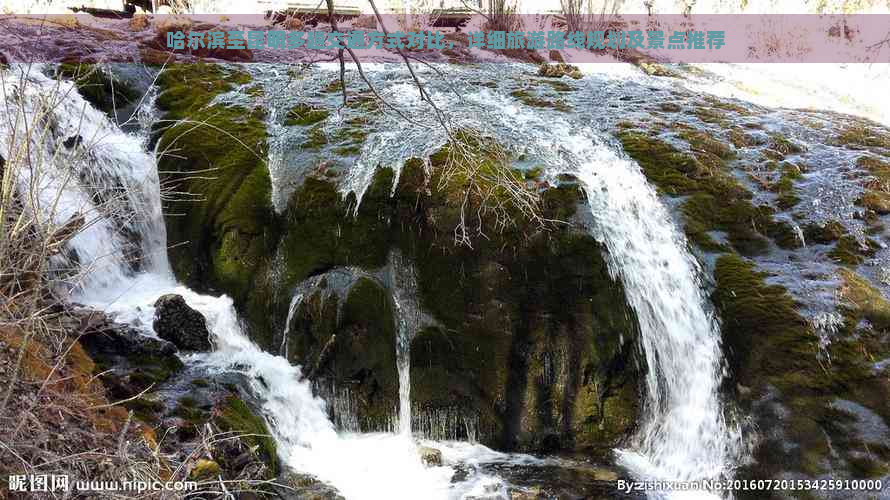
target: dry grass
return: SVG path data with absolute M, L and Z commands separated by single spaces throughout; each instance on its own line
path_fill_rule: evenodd
M 589 31 L 604 30 L 612 21 L 617 16 L 621 1 L 613 0 L 560 0 L 562 13 L 565 19 L 566 27 L 568 32 L 580 31 L 585 32 Z
M 53 116 L 72 88 L 57 83 L 53 90 L 28 99 L 21 98 L 31 81 L 11 76 L 12 71 L 39 71 L 29 67 L 0 70 L 0 104 L 3 108 L 0 141 L 0 324 L 0 472 L 0 498 L 15 497 L 6 481 L 9 474 L 68 476 L 72 489 L 76 480 L 135 481 L 181 481 L 196 479 L 196 492 L 73 492 L 72 498 L 180 498 L 198 495 L 202 498 L 230 498 L 233 491 L 262 491 L 268 482 L 262 464 L 244 468 L 238 477 L 192 477 L 200 460 L 211 460 L 235 447 L 248 449 L 237 433 L 222 433 L 209 423 L 199 430 L 197 442 L 169 444 L 155 437 L 155 429 L 135 419 L 120 401 L 109 401 L 96 366 L 78 341 L 90 324 L 68 304 L 58 284 L 72 285 L 93 267 L 64 259 L 68 242 L 102 218 L 126 220 L 128 216 L 123 193 L 94 198 L 92 208 L 64 219 L 58 206 L 63 193 L 83 181 L 78 174 L 82 162 L 89 161 L 91 149 L 100 145 L 103 138 L 84 138 L 78 147 L 80 154 L 61 153 Z
M 444 159 L 436 173 L 438 190 L 459 199 L 448 200 L 460 206 L 459 221 L 454 230 L 455 244 L 472 247 L 472 242 L 475 237 L 487 238 L 486 228 L 492 228 L 496 233 L 521 225 L 537 229 L 546 228 L 549 222 L 542 217 L 541 200 L 538 191 L 529 188 L 520 174 L 512 169 L 510 155 L 492 139 L 481 136 L 472 131 L 461 130 L 454 133 L 445 150 Z

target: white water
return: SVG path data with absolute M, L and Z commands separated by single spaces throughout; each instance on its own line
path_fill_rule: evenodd
M 636 163 L 620 155 L 593 130 L 519 106 L 511 100 L 484 92 L 476 99 L 492 109 L 497 109 L 503 126 L 523 133 L 532 155 L 548 164 L 551 172 L 575 174 L 583 184 L 594 220 L 593 234 L 607 249 L 607 264 L 611 275 L 623 284 L 628 303 L 636 313 L 639 321 L 641 349 L 647 364 L 645 408 L 641 428 L 633 448 L 616 450 L 619 462 L 639 479 L 676 481 L 729 478 L 742 452 L 740 430 L 725 423 L 718 388 L 725 374 L 722 359 L 719 326 L 702 291 L 699 266 L 687 250 L 687 243 Z M 676 493 L 679 498 L 713 498 L 719 495 L 710 492 Z M 526 130 L 542 130 L 544 134 L 526 134 Z
M 453 467 L 424 467 L 410 432 L 410 412 L 405 419 L 408 432 L 368 434 L 339 433 L 328 418 L 325 402 L 314 396 L 309 382 L 303 379 L 299 368 L 282 357 L 262 351 L 246 337 L 230 298 L 201 295 L 177 283 L 167 262 L 158 177 L 153 156 L 144 152 L 142 138 L 126 134 L 82 99 L 67 82 L 60 84 L 32 69 L 23 77 L 18 67 L 2 72 L 7 119 L 0 120 L 0 151 L 7 160 L 24 146 L 23 141 L 11 142 L 12 132 L 26 126 L 44 131 L 29 144 L 31 161 L 36 170 L 19 172 L 19 188 L 25 190 L 31 182 L 36 186 L 30 207 L 49 226 L 61 224 L 80 213 L 87 217 L 88 228 L 69 243 L 79 262 L 58 258 L 56 268 L 77 267 L 79 271 L 69 289 L 74 300 L 110 313 L 119 321 L 131 323 L 152 336 L 153 304 L 160 295 L 174 293 L 182 295 L 187 303 L 205 316 L 215 344 L 214 352 L 188 355 L 185 361 L 203 366 L 211 372 L 240 372 L 246 375 L 277 443 L 281 459 L 295 470 L 313 475 L 337 488 L 348 499 L 448 499 L 493 492 L 507 494 L 503 480 L 474 471 L 464 482 L 452 483 Z M 113 180 L 121 185 L 123 209 L 127 214 L 125 227 L 142 238 L 137 241 L 145 257 L 139 273 L 131 268 L 123 254 L 126 239 L 118 233 L 118 225 L 92 202 L 86 186 L 80 184 L 78 174 L 91 167 L 91 181 Z M 467 447 L 452 443 L 425 443 L 442 449 L 448 457 L 481 463 L 493 452 L 482 446 Z M 61 142 L 78 130 L 91 150 L 81 164 L 72 160 Z
M 686 249 L 685 239 L 679 234 L 662 204 L 636 164 L 615 154 L 612 150 L 582 139 L 567 142 L 574 154 L 583 159 L 578 173 L 585 186 L 592 212 L 597 220 L 593 235 L 608 248 L 607 261 L 610 273 L 624 284 L 628 303 L 635 311 L 639 320 L 642 348 L 648 365 L 646 411 L 638 449 L 618 451 L 620 462 L 638 475 L 649 479 L 686 480 L 725 477 L 730 474 L 735 452 L 739 447 L 739 434 L 724 423 L 718 391 L 722 373 L 719 327 L 703 296 L 698 267 Z
M 414 304 L 417 293 L 417 286 L 413 266 L 408 260 L 403 258 L 400 252 L 394 251 L 390 256 L 389 268 L 390 274 L 389 278 L 393 292 L 393 300 L 397 322 L 396 352 L 397 358 L 397 367 L 399 378 L 399 433 L 408 436 L 412 435 L 412 418 L 410 394 L 410 344 L 421 322 L 420 314 Z

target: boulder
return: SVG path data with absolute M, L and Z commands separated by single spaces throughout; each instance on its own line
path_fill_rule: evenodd
M 540 64 L 538 71 L 538 76 L 553 78 L 559 78 L 566 76 L 576 79 L 580 79 L 582 75 L 579 68 L 575 66 L 563 63 L 551 64 L 545 64 Z
M 195 351 L 205 351 L 211 349 L 210 335 L 206 325 L 206 320 L 202 314 L 188 306 L 182 296 L 175 294 L 167 294 L 158 298 L 155 304 L 155 318 L 153 324 L 153 328 L 160 338 L 170 341 L 180 349 Z
M 440 450 L 434 448 L 422 446 L 418 448 L 418 452 L 422 462 L 426 466 L 430 467 L 437 466 L 441 466 L 443 462 L 442 461 L 442 454 Z
M 104 358 L 118 356 L 127 357 L 135 355 L 144 356 L 168 356 L 173 354 L 178 350 L 173 343 L 141 334 L 133 328 L 127 325 L 116 323 L 103 313 L 98 311 L 85 309 L 76 311 L 72 316 L 71 321 L 78 321 L 77 330 L 81 332 L 80 342 L 89 354 L 93 357 Z

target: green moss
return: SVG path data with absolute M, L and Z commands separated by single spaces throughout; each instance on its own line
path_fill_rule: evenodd
M 267 309 L 268 291 L 258 286 L 256 277 L 268 266 L 279 236 L 279 221 L 271 204 L 271 182 L 266 164 L 266 131 L 262 112 L 237 106 L 209 105 L 214 97 L 250 80 L 248 74 L 221 65 L 192 64 L 170 66 L 157 78 L 161 90 L 157 103 L 166 120 L 174 120 L 173 125 L 155 130 L 159 151 L 170 151 L 159 156 L 158 169 L 165 187 L 178 195 L 166 198 L 164 204 L 167 226 L 170 260 L 178 279 L 200 289 L 223 289 L 232 296 L 239 311 L 250 314 L 258 340 L 262 335 L 264 322 L 269 322 Z
M 705 96 L 704 100 L 712 107 L 720 110 L 732 112 L 741 116 L 749 116 L 753 114 L 749 108 L 752 105 L 748 104 L 749 107 L 745 107 L 741 105 L 728 101 L 722 100 L 713 96 Z
M 680 151 L 663 141 L 640 132 L 622 131 L 616 134 L 622 143 L 625 152 L 637 161 L 643 169 L 646 175 L 660 190 L 673 195 L 689 194 L 699 188 L 697 178 L 704 172 L 704 167 L 693 157 Z
M 873 256 L 879 247 L 875 242 L 870 239 L 866 239 L 862 243 L 853 236 L 846 234 L 839 238 L 834 248 L 828 254 L 831 259 L 838 263 L 855 266 L 864 262 L 865 258 Z
M 766 373 L 784 373 L 793 368 L 795 361 L 812 358 L 812 352 L 800 352 L 802 341 L 807 335 L 806 324 L 797 312 L 795 303 L 782 287 L 767 285 L 764 280 L 768 275 L 756 271 L 752 263 L 730 253 L 717 259 L 715 270 L 716 289 L 714 300 L 720 311 L 723 327 L 724 343 L 731 349 L 731 359 L 741 383 L 750 383 L 750 379 L 757 377 L 758 373 L 750 370 L 762 370 Z M 760 343 L 768 341 L 771 345 L 767 352 Z
M 857 204 L 873 211 L 878 214 L 883 215 L 890 213 L 890 194 L 874 190 L 865 190 L 862 195 L 857 201 Z
M 841 223 L 835 220 L 831 220 L 823 224 L 809 224 L 803 228 L 806 240 L 810 242 L 821 244 L 828 244 L 836 241 L 848 233 Z
M 692 242 L 709 251 L 724 251 L 725 247 L 715 242 L 708 233 L 712 231 L 724 231 L 734 249 L 744 255 L 756 255 L 765 252 L 769 245 L 766 237 L 772 238 L 782 248 L 795 248 L 800 245 L 788 224 L 776 222 L 772 209 L 766 206 L 754 206 L 751 202 L 752 195 L 728 172 L 723 170 L 723 162 L 732 156 L 732 150 L 722 143 L 708 139 L 702 132 L 684 131 L 680 134 L 701 151 L 700 158 L 704 155 L 710 156 L 716 164 L 713 168 L 708 168 L 698 159 L 682 153 L 672 146 L 660 139 L 636 132 L 621 131 L 617 134 L 627 153 L 639 163 L 647 177 L 665 193 L 673 195 L 692 195 L 681 206 L 685 224 L 684 230 Z
M 284 125 L 291 126 L 306 126 L 313 125 L 326 119 L 331 114 L 327 110 L 316 108 L 308 104 L 302 103 L 296 105 L 289 110 L 285 117 Z
M 183 419 L 189 424 L 193 426 L 201 426 L 208 418 L 209 413 L 196 407 L 192 404 L 187 404 L 186 402 L 180 401 L 171 414 Z
M 542 79 L 537 81 L 544 84 L 550 86 L 554 90 L 558 92 L 573 92 L 577 90 L 576 88 L 569 84 L 561 80 L 553 79 Z
M 153 386 L 157 386 L 165 382 L 184 367 L 182 363 L 176 356 L 143 356 L 133 360 L 131 368 L 130 381 L 136 387 L 140 390 Z
M 696 109 L 693 113 L 698 119 L 706 123 L 715 124 L 723 126 L 727 126 L 728 124 L 725 113 L 721 110 L 702 107 Z
M 761 473 L 769 474 L 776 470 L 796 470 L 812 475 L 824 473 L 824 466 L 838 454 L 848 460 L 866 450 L 843 425 L 851 416 L 837 413 L 830 405 L 837 397 L 855 401 L 887 418 L 888 414 L 884 400 L 890 389 L 872 369 L 873 356 L 885 356 L 886 350 L 872 333 L 860 331 L 858 337 L 840 333 L 827 348 L 826 357 L 820 357 L 815 336 L 807 323 L 797 311 L 797 305 L 782 286 L 767 284 L 767 274 L 756 271 L 753 264 L 735 255 L 724 255 L 717 260 L 715 270 L 716 286 L 714 300 L 723 322 L 723 341 L 735 381 L 754 390 L 750 397 L 753 401 L 769 392 L 776 393 L 789 413 L 781 420 L 768 423 L 785 433 L 785 438 L 799 445 L 793 448 L 784 447 L 781 441 L 761 443 L 757 453 Z M 875 290 L 850 271 L 841 270 L 845 283 L 841 291 L 855 311 L 846 315 L 845 328 L 847 332 L 867 315 L 883 318 L 886 307 L 877 306 Z
M 795 165 L 786 162 L 782 164 L 782 172 L 781 176 L 777 182 L 770 186 L 771 190 L 778 194 L 777 201 L 777 206 L 782 210 L 787 210 L 793 207 L 799 203 L 800 199 L 797 195 L 794 185 L 794 180 L 801 178 L 800 168 Z
M 726 232 L 733 247 L 740 253 L 744 255 L 755 255 L 763 253 L 768 249 L 768 242 L 758 231 L 757 223 L 767 223 L 767 216 L 763 211 L 756 208 L 743 198 L 729 199 L 721 199 L 709 194 L 698 193 L 690 197 L 681 207 L 686 221 L 685 230 L 694 242 L 703 243 L 704 249 L 717 250 L 713 245 L 709 245 L 706 231 L 717 230 Z M 766 232 L 767 227 L 761 226 L 758 230 Z
M 214 420 L 221 430 L 228 432 L 235 432 L 242 436 L 241 439 L 249 445 L 257 447 L 259 456 L 269 468 L 269 477 L 275 477 L 279 468 L 275 442 L 263 418 L 255 414 L 244 401 L 234 396 L 229 396 L 222 403 Z
M 773 133 L 770 136 L 770 141 L 768 145 L 769 151 L 774 152 L 777 158 L 782 159 L 788 155 L 796 155 L 805 152 L 805 149 L 801 146 L 789 140 L 781 134 Z
M 322 91 L 326 93 L 338 93 L 342 91 L 342 84 L 339 79 L 335 79 L 330 82 L 324 87 Z
M 286 214 L 287 233 L 282 242 L 282 255 L 285 259 L 287 271 L 284 282 L 291 286 L 311 275 L 338 265 L 355 265 L 370 269 L 379 267 L 385 264 L 391 239 L 389 221 L 392 214 L 390 195 L 394 175 L 391 169 L 381 169 L 376 172 L 357 213 L 353 216 L 355 201 L 353 197 L 342 199 L 336 185 L 329 180 L 310 177 L 292 194 Z
M 726 160 L 735 156 L 733 149 L 722 142 L 713 138 L 713 136 L 704 132 L 692 130 L 686 130 L 679 133 L 679 136 L 689 143 L 690 147 L 694 152 L 701 153 L 705 153 L 713 155 L 722 160 Z
M 890 162 L 882 160 L 872 156 L 863 156 L 857 159 L 856 165 L 867 170 L 868 173 L 876 179 L 871 188 L 886 192 L 890 192 Z
M 890 303 L 883 296 L 880 291 L 873 287 L 866 279 L 854 272 L 847 269 L 839 269 L 838 273 L 843 280 L 843 284 L 839 291 L 839 296 L 846 302 L 846 306 L 853 315 L 851 322 L 857 324 L 861 318 L 867 319 L 878 330 L 890 331 Z
M 637 124 L 634 123 L 627 120 L 621 120 L 615 123 L 615 127 L 622 130 L 629 129 L 633 129 L 637 128 Z
M 212 481 L 217 479 L 221 472 L 221 467 L 216 461 L 204 459 L 199 459 L 189 474 L 189 479 L 194 480 Z
M 737 148 L 753 147 L 759 144 L 757 138 L 747 133 L 739 127 L 733 127 L 729 133 L 730 142 Z
M 95 107 L 110 115 L 116 110 L 136 101 L 139 97 L 138 93 L 133 87 L 114 77 L 99 65 L 85 64 L 64 63 L 59 65 L 57 72 L 60 77 L 72 79 L 80 94 Z
M 301 144 L 301 148 L 305 150 L 317 150 L 329 143 L 323 124 L 317 124 L 308 130 L 307 135 L 307 139 Z
M 550 108 L 565 112 L 571 111 L 571 108 L 568 104 L 561 100 L 557 100 L 553 101 L 537 96 L 528 89 L 521 89 L 510 92 L 510 95 L 518 99 L 519 101 L 528 106 L 542 108 Z
M 355 414 L 360 417 L 360 428 L 366 432 L 386 430 L 398 404 L 399 385 L 395 354 L 396 336 L 394 310 L 389 292 L 372 279 L 360 278 L 350 289 L 338 315 L 336 301 L 329 303 L 332 298 L 321 301 L 316 298 L 301 313 L 302 327 L 301 336 L 314 336 L 314 342 L 294 344 L 306 352 L 301 356 L 307 365 L 339 387 L 348 386 L 354 398 Z M 324 359 L 320 358 L 322 350 L 329 342 L 333 342 Z
M 890 148 L 890 134 L 884 129 L 879 126 L 862 121 L 857 123 L 852 123 L 841 130 L 834 140 L 835 144 L 849 147 L 854 149 L 877 148 Z
M 135 416 L 142 421 L 152 423 L 158 421 L 159 413 L 164 410 L 164 405 L 160 402 L 145 396 L 127 401 L 124 405 L 129 409 L 132 410 Z

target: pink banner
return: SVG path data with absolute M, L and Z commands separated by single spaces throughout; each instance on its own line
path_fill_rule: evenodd
M 208 60 L 248 62 L 302 63 L 337 60 L 341 49 L 347 62 L 354 56 L 363 61 L 385 62 L 401 60 L 400 52 L 425 61 L 451 63 L 524 61 L 528 62 L 561 61 L 573 63 L 612 62 L 617 60 L 675 63 L 861 63 L 890 62 L 890 15 L 758 15 L 736 14 L 704 15 L 630 15 L 583 17 L 569 24 L 562 15 L 521 15 L 507 20 L 509 29 L 478 15 L 451 11 L 430 15 L 385 15 L 380 18 L 339 11 L 332 26 L 326 13 L 305 13 L 288 17 L 272 15 L 134 15 L 104 11 L 88 15 L 0 15 L 0 62 L 140 62 L 154 64 Z

